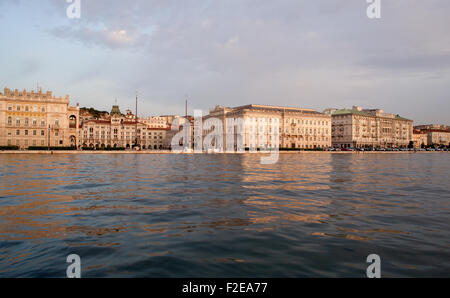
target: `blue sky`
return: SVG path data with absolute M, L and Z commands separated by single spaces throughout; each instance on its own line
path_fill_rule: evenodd
M 369 20 L 366 15 L 366 0 L 318 0 L 312 1 L 290 0 L 161 0 L 81 0 L 81 19 L 68 19 L 66 15 L 66 0 L 0 0 L 0 88 L 35 89 L 38 83 L 44 90 L 51 90 L 58 95 L 70 95 L 72 104 L 79 102 L 81 106 L 90 106 L 109 111 L 116 98 L 122 109 L 134 108 L 135 91 L 139 91 L 141 102 L 140 115 L 183 114 L 186 93 L 190 99 L 190 110 L 201 109 L 206 112 L 217 104 L 231 106 L 253 103 L 302 107 L 320 110 L 331 107 L 343 108 L 358 105 L 369 108 L 379 108 L 415 120 L 415 124 L 434 123 L 449 124 L 450 98 L 450 19 L 447 14 L 450 10 L 450 2 L 443 0 L 382 0 L 382 14 L 380 20 Z

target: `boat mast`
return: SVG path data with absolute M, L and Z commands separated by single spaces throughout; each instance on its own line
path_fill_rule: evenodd
M 135 146 L 139 146 L 138 128 L 138 93 L 136 90 L 136 102 L 135 111 L 136 109 L 135 116 L 135 134 L 136 138 L 135 142 Z

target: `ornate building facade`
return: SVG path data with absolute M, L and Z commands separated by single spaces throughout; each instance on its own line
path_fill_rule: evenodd
M 390 114 L 378 109 L 363 109 L 360 107 L 355 106 L 351 109 L 329 109 L 323 112 L 332 115 L 332 141 L 333 147 L 342 148 L 399 147 L 407 147 L 412 140 L 413 126 L 413 121 L 408 119 L 403 118 L 398 115 Z
M 203 118 L 203 122 L 212 117 L 222 120 L 223 124 L 223 144 L 226 149 L 227 121 L 231 118 L 235 119 L 242 118 L 245 126 L 244 131 L 244 144 L 245 148 L 255 147 L 258 148 L 264 147 L 269 148 L 273 148 L 278 145 L 281 148 L 295 148 L 302 149 L 325 148 L 331 146 L 331 116 L 309 109 L 250 104 L 243 106 L 231 108 L 218 106 L 211 110 L 209 114 Z M 278 129 L 278 140 L 271 139 L 272 133 L 272 129 L 276 128 L 273 123 L 277 123 Z M 260 135 L 261 131 L 268 135 L 262 139 Z M 267 126 L 264 130 L 260 130 L 261 125 Z M 263 145 L 260 140 L 263 140 Z M 207 130 L 204 134 L 208 133 Z
M 100 150 L 107 148 L 132 148 L 137 146 L 144 150 L 160 150 L 165 149 L 165 140 L 169 128 L 155 128 L 139 121 L 136 124 L 135 116 L 129 111 L 126 115 L 122 115 L 118 106 L 113 106 L 110 117 L 105 119 L 92 119 L 84 120 L 80 127 L 79 131 L 80 147 L 85 148 L 95 148 Z
M 77 146 L 78 138 L 79 106 L 73 107 L 69 106 L 69 95 L 64 98 L 60 97 L 54 97 L 51 91 L 44 93 L 41 91 L 37 92 L 33 91 L 29 92 L 25 90 L 21 91 L 5 88 L 4 93 L 0 93 L 0 146 L 16 146 L 23 150 L 29 147 L 62 147 Z

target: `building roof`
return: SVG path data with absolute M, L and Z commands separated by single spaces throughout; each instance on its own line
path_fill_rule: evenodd
M 217 111 L 221 109 L 226 109 L 230 113 L 235 112 L 240 110 L 244 110 L 248 109 L 253 110 L 269 110 L 277 112 L 290 112 L 307 114 L 324 115 L 326 114 L 324 114 L 312 109 L 301 108 L 291 107 L 273 106 L 269 105 L 250 104 L 231 108 L 227 107 L 222 107 L 218 106 L 213 110 L 209 112 L 212 112 Z
M 427 134 L 427 132 L 425 131 L 414 129 L 413 130 L 413 134 Z
M 46 102 L 46 101 L 54 103 L 69 103 L 69 94 L 64 97 L 57 97 L 53 95 L 52 91 L 42 92 L 42 90 L 34 91 L 35 90 L 27 91 L 25 88 L 22 92 L 17 89 L 12 90 L 5 87 L 4 90 L 4 94 L 0 93 L 0 97 L 11 98 L 9 99 L 28 101 L 39 101 Z
M 392 118 L 384 116 L 378 116 L 371 113 L 365 110 L 361 110 L 361 111 L 353 109 L 340 109 L 331 113 L 331 115 L 335 116 L 336 115 L 358 115 L 372 117 L 377 117 L 393 119 L 409 121 L 413 121 L 412 120 L 396 115 Z
M 163 130 L 168 131 L 172 129 L 170 128 L 166 128 L 168 127 L 164 128 L 159 128 L 147 127 L 144 129 L 148 130 L 152 130 L 157 131 L 161 130 L 165 131 Z
M 438 132 L 446 133 L 450 133 L 450 130 L 438 129 L 421 129 L 423 130 L 418 130 L 422 133 Z

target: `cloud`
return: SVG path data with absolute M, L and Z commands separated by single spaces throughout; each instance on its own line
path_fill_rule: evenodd
M 47 28 L 56 41 L 88 48 L 93 61 L 87 68 L 96 70 L 91 78 L 94 85 L 97 80 L 112 88 L 105 97 L 124 97 L 138 89 L 155 107 L 163 101 L 169 109 L 182 108 L 184 95 L 190 93 L 192 105 L 205 110 L 216 104 L 233 105 L 244 103 L 256 103 L 304 106 L 320 109 L 356 101 L 376 105 L 393 112 L 401 113 L 405 99 L 411 100 L 408 106 L 414 116 L 421 116 L 424 110 L 423 101 L 418 94 L 431 93 L 449 109 L 446 83 L 450 78 L 450 20 L 446 14 L 450 9 L 450 2 L 445 0 L 408 0 L 382 1 L 382 19 L 370 21 L 366 15 L 367 4 L 366 0 L 277 0 L 129 0 L 110 0 L 82 1 L 81 20 L 68 20 L 65 16 L 66 2 L 58 0 L 47 0 L 61 16 L 52 18 Z M 79 54 L 83 50 L 71 55 L 75 61 Z M 80 70 L 76 75 L 78 80 L 84 72 Z M 109 60 L 107 66 L 103 65 L 105 59 Z M 156 109 L 153 113 L 166 113 Z
M 120 29 L 116 30 L 99 29 L 95 29 L 87 27 L 75 28 L 68 26 L 60 26 L 49 31 L 56 37 L 70 39 L 80 41 L 85 44 L 89 46 L 97 45 L 104 46 L 110 48 L 121 48 L 135 45 L 136 40 L 135 37 L 130 34 L 127 30 Z
M 126 30 L 118 30 L 116 31 L 111 31 L 107 33 L 107 39 L 111 42 L 115 44 L 128 44 L 132 42 L 132 39 L 128 34 Z

